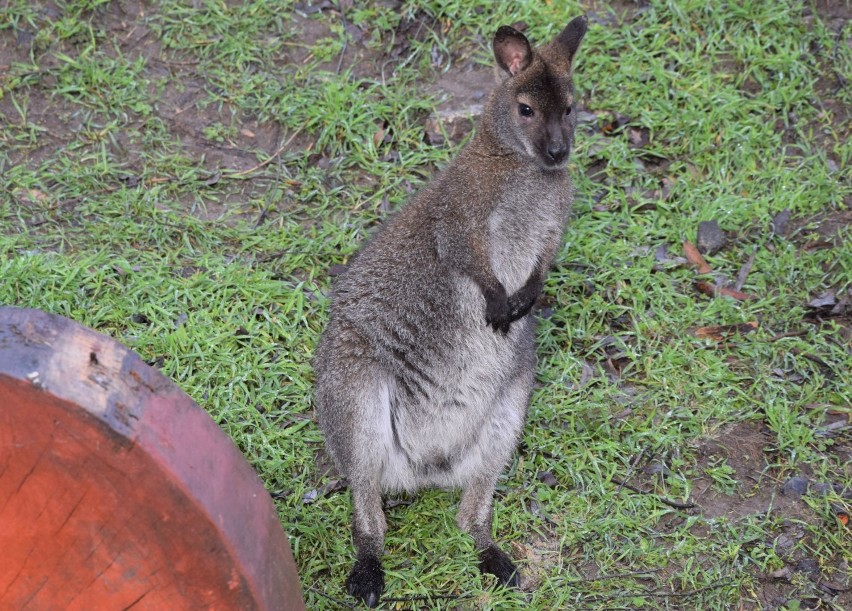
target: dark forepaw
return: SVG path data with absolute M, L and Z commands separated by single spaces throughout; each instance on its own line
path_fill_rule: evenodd
M 508 298 L 508 318 L 511 323 L 525 316 L 531 311 L 537 300 L 537 295 L 522 289 Z
M 519 587 L 520 581 L 520 574 L 516 566 L 507 554 L 500 549 L 495 545 L 491 545 L 479 552 L 480 560 L 480 568 L 481 572 L 491 574 L 497 577 L 498 581 L 502 584 L 511 587 Z
M 504 335 L 508 333 L 511 321 L 510 316 L 508 299 L 504 288 L 500 285 L 498 290 L 490 294 L 486 295 L 486 323 L 490 325 L 495 332 L 502 332 Z
M 384 588 L 384 573 L 378 558 L 372 557 L 366 557 L 357 560 L 346 582 L 347 589 L 349 594 L 365 603 L 367 607 L 372 608 L 378 605 L 380 597 Z

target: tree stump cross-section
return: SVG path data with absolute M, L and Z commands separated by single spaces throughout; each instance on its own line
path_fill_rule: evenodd
M 64 318 L 36 311 L 0 306 L 0 609 L 283 609 L 304 610 L 295 563 L 272 501 L 252 468 L 210 417 L 174 384 L 121 344 Z

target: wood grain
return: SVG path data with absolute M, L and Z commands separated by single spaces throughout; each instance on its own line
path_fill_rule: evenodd
M 62 318 L 35 311 L 0 306 L 0 608 L 67 609 L 304 609 L 296 568 L 275 508 L 253 469 L 204 411 L 167 379 L 117 342 Z

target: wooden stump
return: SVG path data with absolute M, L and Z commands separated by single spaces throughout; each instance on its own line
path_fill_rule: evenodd
M 34 310 L 0 307 L 0 609 L 304 609 L 295 564 L 273 503 L 250 465 L 210 417 L 174 384 L 121 344 L 61 317 Z

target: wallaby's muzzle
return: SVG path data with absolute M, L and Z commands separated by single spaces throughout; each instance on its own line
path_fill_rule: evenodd
M 546 145 L 543 157 L 546 164 L 553 167 L 557 167 L 563 165 L 568 159 L 570 148 L 570 137 L 566 136 L 560 124 L 552 124 L 547 127 L 547 134 Z

